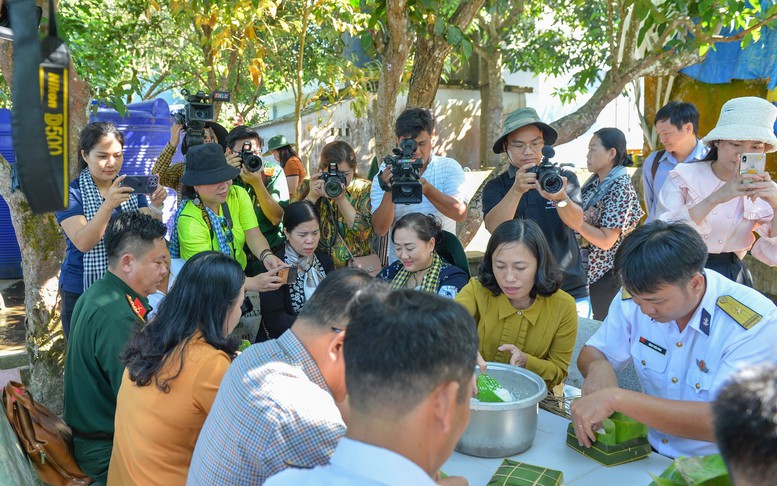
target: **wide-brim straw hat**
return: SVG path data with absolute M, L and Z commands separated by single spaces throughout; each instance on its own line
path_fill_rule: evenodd
M 294 143 L 288 142 L 284 135 L 276 135 L 271 138 L 268 142 L 268 146 L 267 151 L 262 155 L 266 156 L 270 155 L 271 151 L 279 149 L 285 146 L 294 146 Z
M 766 147 L 765 152 L 773 152 L 777 150 L 777 138 L 774 131 L 774 125 L 777 118 L 777 107 L 764 99 L 756 97 L 742 97 L 729 100 L 723 106 L 716 127 L 702 139 L 703 143 L 710 146 L 717 141 L 756 141 L 764 143 Z
M 241 170 L 228 164 L 223 150 L 219 144 L 210 143 L 190 147 L 185 157 L 186 164 L 184 173 L 181 179 L 181 183 L 189 186 L 215 184 L 231 180 L 237 177 Z
M 493 152 L 497 154 L 505 152 L 505 145 L 506 137 L 514 131 L 525 126 L 532 125 L 538 127 L 543 134 L 544 144 L 549 145 L 553 145 L 556 141 L 558 137 L 557 131 L 549 125 L 541 121 L 536 111 L 532 108 L 527 107 L 516 110 L 509 114 L 504 123 L 504 128 L 502 134 L 496 141 L 493 146 Z

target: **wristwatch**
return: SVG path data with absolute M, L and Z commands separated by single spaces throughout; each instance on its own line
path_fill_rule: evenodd
M 558 208 L 562 208 L 568 205 L 570 201 L 570 199 L 571 198 L 567 197 L 563 200 L 555 203 L 555 206 Z

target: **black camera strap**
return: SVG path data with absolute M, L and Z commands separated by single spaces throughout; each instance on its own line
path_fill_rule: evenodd
M 70 56 L 66 44 L 58 38 L 53 0 L 49 0 L 49 34 L 41 43 L 38 36 L 37 13 L 34 0 L 7 0 L 10 22 L 14 32 L 14 61 L 12 102 L 14 107 L 12 117 L 13 140 L 19 182 L 32 211 L 40 213 L 62 209 L 68 207 L 69 157 L 68 89 Z

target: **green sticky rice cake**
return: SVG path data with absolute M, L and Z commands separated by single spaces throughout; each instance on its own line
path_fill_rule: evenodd
M 568 427 L 566 442 L 568 446 L 588 457 L 606 466 L 612 466 L 640 459 L 651 453 L 651 447 L 647 438 L 647 426 L 620 413 L 616 413 L 602 421 L 602 429 L 596 433 L 597 439 L 590 448 L 580 446 L 571 422 Z
M 659 476 L 652 475 L 653 479 L 649 486 L 684 486 L 688 485 L 701 486 L 728 486 L 732 485 L 726 466 L 720 454 L 712 454 L 712 455 L 692 457 L 679 457 Z
M 502 463 L 487 484 L 487 486 L 528 486 L 532 485 L 543 486 L 564 486 L 563 472 L 508 459 L 504 459 Z
M 485 374 L 480 374 L 477 379 L 478 394 L 477 399 L 483 402 L 509 402 L 514 400 L 511 393 L 500 384 L 496 379 L 489 375 Z

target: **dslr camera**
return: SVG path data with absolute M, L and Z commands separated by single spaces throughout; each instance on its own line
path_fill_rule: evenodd
M 192 94 L 186 89 L 182 89 L 181 93 L 187 101 L 183 109 L 177 111 L 172 113 L 175 122 L 182 125 L 185 131 L 185 141 L 188 147 L 190 147 L 204 143 L 204 133 L 205 123 L 214 121 L 214 109 L 213 102 L 218 101 L 230 101 L 230 93 L 219 91 L 215 91 L 209 96 L 202 91 Z
M 241 159 L 241 164 L 250 172 L 257 172 L 262 168 L 263 164 L 263 160 L 257 155 L 253 153 L 251 141 L 245 141 L 242 146 L 241 152 L 237 152 Z
M 551 158 L 555 156 L 555 151 L 552 146 L 546 145 L 542 149 L 542 158 L 540 164 L 527 170 L 526 172 L 535 173 L 541 189 L 549 193 L 557 193 L 563 188 L 563 180 L 560 171 L 559 165 L 550 161 Z
M 328 170 L 320 175 L 319 178 L 324 181 L 324 191 L 328 198 L 335 198 L 341 195 L 347 183 L 345 174 L 337 168 L 337 164 L 331 161 L 328 165 Z
M 419 158 L 414 159 L 413 156 L 417 149 L 417 142 L 413 139 L 408 138 L 402 140 L 399 144 L 399 148 L 393 150 L 394 154 L 383 157 L 383 163 L 391 167 L 392 179 L 390 188 L 392 196 L 392 202 L 395 204 L 416 204 L 421 203 L 423 195 L 420 180 L 420 172 L 423 167 L 423 161 Z M 380 186 L 384 191 L 388 191 L 389 188 L 379 176 Z

